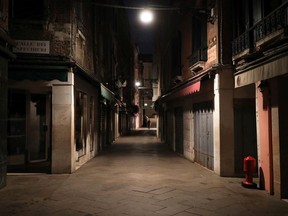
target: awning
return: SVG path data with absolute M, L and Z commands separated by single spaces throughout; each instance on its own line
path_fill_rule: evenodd
M 288 69 L 287 64 L 288 60 L 288 56 L 287 56 L 282 57 L 282 58 L 271 61 L 265 64 L 237 73 L 236 74 L 234 79 L 235 87 L 235 88 L 248 85 L 259 81 L 268 79 L 288 73 Z
M 63 81 L 64 82 L 68 80 L 68 66 L 59 66 L 39 65 L 20 65 L 16 67 L 15 66 L 11 66 L 9 67 L 8 76 L 9 79 L 14 80 L 20 81 L 25 80 L 30 80 L 35 81 L 40 80 L 44 80 L 48 81 L 55 80 Z
M 171 100 L 177 98 L 187 96 L 200 91 L 201 81 L 196 81 L 198 82 L 190 83 L 189 85 L 183 86 L 180 87 L 175 89 L 168 93 L 162 96 L 160 100 L 161 102 L 159 103 L 163 103 L 165 101 Z
M 107 100 L 111 102 L 109 103 L 115 104 L 116 102 L 115 94 L 101 83 L 101 93 L 102 97 L 103 97 Z
M 199 81 L 197 82 L 192 84 L 182 89 L 175 93 L 176 98 L 177 97 L 181 97 L 189 95 L 200 91 L 200 87 L 201 81 Z

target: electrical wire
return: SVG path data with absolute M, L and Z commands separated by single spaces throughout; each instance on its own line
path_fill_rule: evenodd
M 180 8 L 174 7 L 156 7 L 154 6 L 150 7 L 151 6 L 143 7 L 125 6 L 119 5 L 115 5 L 99 3 L 92 2 L 93 5 L 101 7 L 119 8 L 121 9 L 138 10 L 148 9 L 146 8 L 153 10 L 180 10 Z

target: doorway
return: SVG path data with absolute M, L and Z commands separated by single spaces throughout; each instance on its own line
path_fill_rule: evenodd
M 8 96 L 8 119 L 7 130 L 8 134 L 7 138 L 8 172 L 42 172 L 46 173 L 50 172 L 50 163 L 51 159 L 50 155 L 51 144 L 50 146 L 51 133 L 50 129 L 51 121 L 50 94 L 30 94 L 29 92 L 17 90 L 10 90 Z
M 235 175 L 243 175 L 243 159 L 249 155 L 253 157 L 258 161 L 257 150 L 257 146 L 256 123 L 256 116 L 255 99 L 239 99 L 234 101 L 234 132 L 235 154 Z
M 29 138 L 27 144 L 28 162 L 31 163 L 43 161 L 47 161 L 49 148 L 50 147 L 49 142 L 50 137 L 49 134 L 49 121 L 47 117 L 50 114 L 46 111 L 50 109 L 47 106 L 47 95 L 43 94 L 31 94 L 30 98 L 29 111 L 30 116 L 29 121 Z

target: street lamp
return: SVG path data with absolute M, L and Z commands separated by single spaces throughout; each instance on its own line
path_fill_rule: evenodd
M 154 16 L 151 10 L 145 9 L 144 10 L 143 9 L 139 15 L 140 21 L 144 23 L 144 24 L 148 24 L 152 22 L 154 17 Z

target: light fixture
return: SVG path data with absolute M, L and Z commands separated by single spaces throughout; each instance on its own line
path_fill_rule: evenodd
M 145 24 L 148 24 L 152 22 L 154 17 L 154 16 L 151 10 L 145 9 L 141 11 L 139 17 L 141 22 Z
M 135 84 L 138 88 L 141 84 L 141 82 L 140 81 L 136 81 Z
M 216 19 L 215 10 L 214 8 L 211 8 L 210 13 L 208 11 L 208 22 L 212 24 L 214 24 Z
M 262 93 L 264 92 L 264 91 L 267 86 L 267 81 L 263 80 L 262 80 L 258 86 L 259 91 Z

